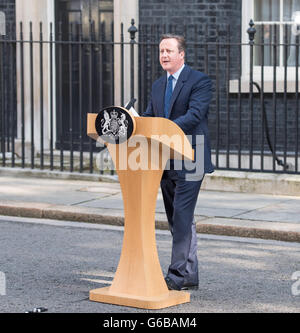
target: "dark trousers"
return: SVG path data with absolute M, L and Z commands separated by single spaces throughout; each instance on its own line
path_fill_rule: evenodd
M 197 248 L 197 240 L 195 223 L 194 218 L 194 212 L 202 181 L 186 181 L 185 179 L 181 179 L 165 176 L 169 173 L 166 173 L 161 181 L 161 186 L 165 208 L 172 237 L 172 250 L 171 263 L 168 270 L 167 276 L 173 280 L 180 288 L 184 283 L 198 284 L 198 271 Z M 172 176 L 172 171 L 170 173 Z

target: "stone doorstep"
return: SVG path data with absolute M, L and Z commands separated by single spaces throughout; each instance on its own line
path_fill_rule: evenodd
M 300 175 L 288 174 L 260 173 L 256 173 L 236 171 L 228 171 L 216 170 L 214 173 L 205 175 L 205 177 L 201 189 L 205 190 L 222 191 L 242 193 L 247 193 L 268 194 L 277 195 L 300 196 Z
M 115 225 L 120 226 L 124 225 L 124 218 L 123 211 L 114 210 L 113 212 L 106 209 L 99 209 L 71 206 L 57 205 L 42 203 L 14 202 L 13 201 L 0 201 L 0 214 L 3 215 L 23 217 L 41 218 L 50 219 L 102 224 Z M 282 228 L 274 227 L 273 222 L 261 221 L 264 226 L 258 226 L 258 224 L 248 220 L 238 220 L 223 218 L 212 218 L 198 217 L 201 218 L 197 220 L 196 229 L 198 233 L 242 237 L 268 239 L 293 242 L 300 242 L 300 231 L 296 228 L 297 231 L 288 230 L 288 223 L 282 223 Z M 168 230 L 168 224 L 166 218 L 161 214 L 156 214 L 156 229 Z M 245 224 L 245 226 L 241 226 L 241 221 Z M 252 228 L 251 224 L 256 224 Z
M 211 174 L 206 174 L 202 185 L 201 189 L 205 190 L 222 191 L 244 193 L 271 194 L 277 195 L 300 196 L 300 175 L 288 174 L 261 173 L 255 172 L 229 171 L 217 170 Z M 0 167 L 0 176 L 28 177 L 73 180 L 81 180 L 97 182 L 118 182 L 118 178 L 117 175 L 105 175 L 63 171 L 65 172 L 45 170 Z

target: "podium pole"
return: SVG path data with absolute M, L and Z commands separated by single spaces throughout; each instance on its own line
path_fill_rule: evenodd
M 150 141 L 148 138 L 146 146 L 141 145 L 140 149 L 141 155 L 148 154 L 148 167 L 144 169 L 133 170 L 129 167 L 124 170 L 119 168 L 121 152 L 125 151 L 127 160 L 136 147 L 129 147 L 127 141 L 118 145 L 108 143 L 107 147 L 114 161 L 122 192 L 124 207 L 124 233 L 122 250 L 118 266 L 111 286 L 97 289 L 91 290 L 89 294 L 89 299 L 93 301 L 140 308 L 151 309 L 159 309 L 183 303 L 190 302 L 190 293 L 181 291 L 168 290 L 161 268 L 156 245 L 155 232 L 155 210 L 158 191 L 162 175 L 165 165 L 162 165 L 162 151 L 161 146 L 157 153 L 161 156 L 156 156 L 158 162 L 156 166 L 151 165 Z M 96 134 L 92 135 L 93 130 L 88 131 L 90 136 L 96 138 Z

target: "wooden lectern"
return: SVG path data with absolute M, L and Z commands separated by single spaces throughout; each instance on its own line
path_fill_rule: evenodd
M 168 290 L 160 265 L 156 246 L 155 233 L 155 215 L 156 201 L 162 175 L 168 158 L 183 159 L 193 160 L 193 150 L 182 130 L 173 122 L 164 118 L 135 117 L 131 116 L 134 127 L 131 138 L 119 144 L 105 143 L 113 159 L 121 187 L 124 204 L 124 213 L 125 217 L 123 245 L 120 260 L 111 286 L 92 290 L 89 294 L 89 299 L 93 301 L 149 309 L 159 309 L 191 301 L 189 292 Z M 127 169 L 120 168 L 120 156 L 124 156 L 125 150 L 125 159 L 130 159 L 130 155 L 137 149 L 132 142 L 135 138 L 138 142 L 139 137 L 145 139 L 146 144 L 139 144 L 140 156 L 144 155 L 148 168 L 132 170 L 128 164 Z M 87 135 L 96 140 L 100 138 L 96 128 L 96 122 L 97 114 L 89 113 L 87 117 Z

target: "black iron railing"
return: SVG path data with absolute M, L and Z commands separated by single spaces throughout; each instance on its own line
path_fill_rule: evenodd
M 168 32 L 184 34 L 187 41 L 186 63 L 210 76 L 213 82 L 214 92 L 209 115 L 209 124 L 212 147 L 213 161 L 217 169 L 268 172 L 299 173 L 299 37 L 292 34 L 291 25 L 255 25 L 251 20 L 248 32 L 232 32 L 229 25 L 225 26 L 191 25 L 187 26 L 157 25 L 140 25 L 136 27 L 133 19 L 126 29 L 121 23 L 118 36 L 106 34 L 108 28 L 103 23 L 96 29 L 92 21 L 86 35 L 81 24 L 71 24 L 67 27 L 59 23 L 54 27 L 52 23 L 47 27 L 41 24 L 33 30 L 33 24 L 25 25 L 21 23 L 16 27 L 8 27 L 6 36 L 0 38 L 0 162 L 2 166 L 96 173 L 105 171 L 99 166 L 99 148 L 86 134 L 86 113 L 97 112 L 104 107 L 115 104 L 124 105 L 133 97 L 137 99 L 136 108 L 140 115 L 146 109 L 152 83 L 163 73 L 158 60 L 158 45 L 161 34 Z M 109 30 L 114 30 L 112 25 Z

